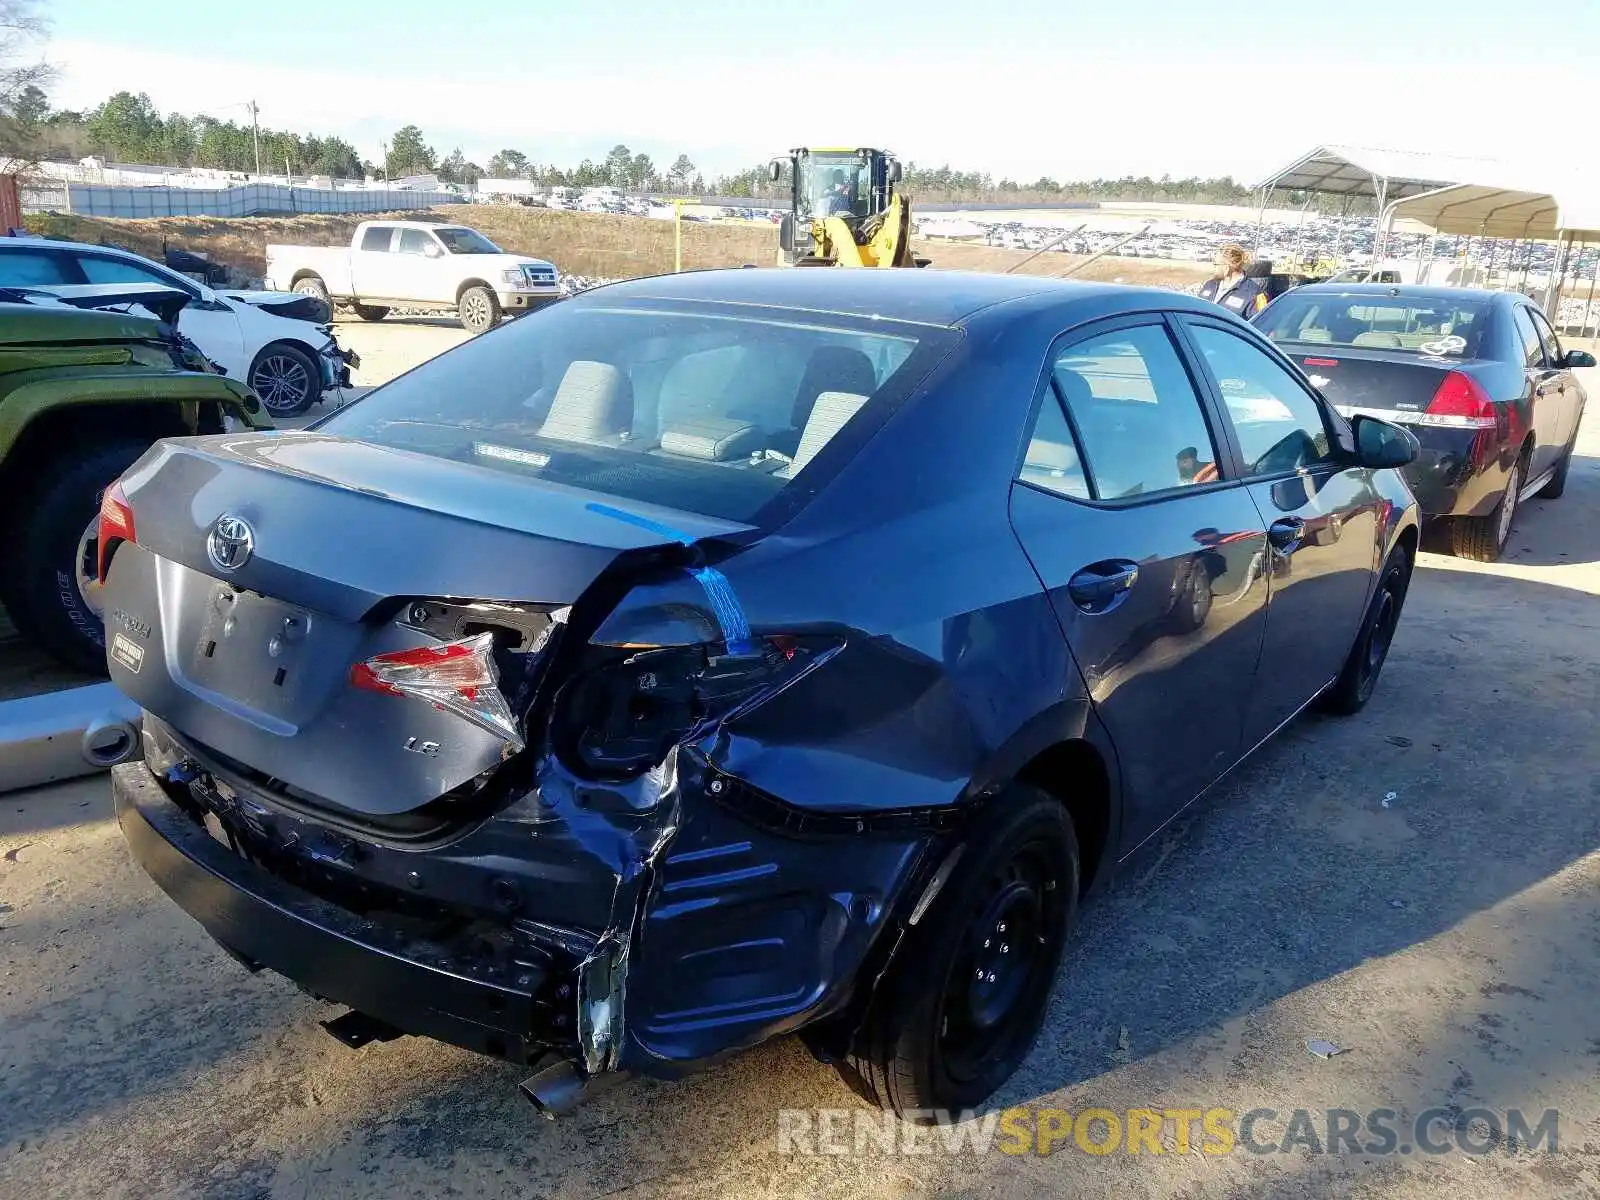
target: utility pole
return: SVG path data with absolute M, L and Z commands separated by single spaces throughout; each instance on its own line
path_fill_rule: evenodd
M 259 107 L 255 101 L 251 100 L 248 104 L 252 119 L 254 147 L 255 171 L 258 178 L 262 174 L 258 116 Z

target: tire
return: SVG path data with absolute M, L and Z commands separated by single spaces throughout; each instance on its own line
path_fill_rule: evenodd
M 1575 449 L 1576 433 L 1574 433 L 1555 469 L 1555 473 L 1536 495 L 1539 499 L 1559 499 L 1564 493 L 1571 462 Z
M 1404 547 L 1397 547 L 1390 555 L 1346 661 L 1337 680 L 1319 700 L 1319 708 L 1336 715 L 1352 715 L 1365 707 L 1372 695 L 1384 664 L 1402 611 L 1413 569 L 1412 557 Z
M 872 1101 L 905 1119 L 926 1122 L 976 1108 L 1015 1072 L 1037 1036 L 1076 910 L 1079 878 L 1079 853 L 1072 822 L 1060 800 L 1034 789 L 1014 785 L 972 830 L 955 868 L 923 920 L 909 928 L 868 1015 L 863 1042 L 841 1065 L 848 1078 Z
M 65 463 L 45 468 L 19 498 L 15 511 L 21 516 L 20 536 L 14 545 L 16 572 L 8 571 L 4 602 L 17 630 L 61 662 L 94 675 L 105 675 L 105 637 L 99 609 L 98 584 L 94 577 L 100 495 L 149 448 L 149 441 L 118 441 L 94 446 Z
M 319 365 L 309 352 L 291 342 L 275 342 L 262 349 L 251 366 L 247 382 L 270 415 L 277 418 L 295 417 L 302 414 L 322 397 L 322 378 Z
M 460 296 L 458 307 L 461 324 L 469 334 L 479 335 L 494 327 L 501 320 L 502 310 L 496 295 L 486 286 L 476 285 L 466 289 Z
M 1523 478 L 1523 461 L 1519 458 L 1510 468 L 1505 492 L 1493 511 L 1484 517 L 1457 517 L 1450 522 L 1451 551 L 1455 556 L 1481 562 L 1495 562 L 1505 547 L 1514 520 Z
M 1212 581 L 1207 564 L 1202 557 L 1194 560 L 1180 595 L 1175 602 L 1172 613 L 1174 625 L 1180 633 L 1191 633 L 1201 628 L 1210 612 L 1214 599 Z
M 291 290 L 297 293 L 316 297 L 328 305 L 331 313 L 332 304 L 329 292 L 323 280 L 319 276 L 312 275 L 303 278 L 295 282 Z
M 365 322 L 375 322 L 383 320 L 391 311 L 389 307 L 358 304 L 353 304 L 352 309 L 358 318 Z

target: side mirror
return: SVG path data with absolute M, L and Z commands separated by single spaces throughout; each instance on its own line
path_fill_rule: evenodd
M 425 244 L 423 253 L 425 257 L 432 258 L 437 258 L 442 256 L 444 252 L 441 246 L 437 242 L 430 241 Z
M 1569 368 L 1594 368 L 1597 364 L 1597 360 L 1595 355 L 1589 352 L 1580 350 L 1569 350 L 1564 356 L 1562 366 Z
M 781 179 L 783 168 L 783 163 L 779 160 L 774 159 L 769 164 L 768 169 L 768 173 L 770 181 L 776 183 Z
M 1360 466 L 1373 469 L 1400 468 L 1413 462 L 1420 452 L 1420 445 L 1416 437 L 1408 430 L 1398 425 L 1365 415 L 1356 415 L 1351 422 L 1355 437 L 1357 462 Z
M 891 160 L 888 172 L 888 179 L 891 184 L 897 184 L 901 182 L 903 177 L 903 168 L 901 163 L 897 160 Z

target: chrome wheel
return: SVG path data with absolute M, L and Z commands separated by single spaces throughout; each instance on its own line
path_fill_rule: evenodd
M 95 515 L 91 518 L 79 538 L 74 563 L 74 573 L 79 596 L 96 618 L 103 619 L 103 589 L 98 577 L 98 565 L 99 495 L 97 495 Z
M 1506 491 L 1499 509 L 1496 530 L 1496 547 L 1503 547 L 1507 540 L 1518 503 L 1521 483 L 1520 464 L 1514 463 L 1509 471 Z
M 276 415 L 298 413 L 308 405 L 312 396 L 313 380 L 304 363 L 296 357 L 281 352 L 266 356 L 258 363 L 250 381 L 251 387 L 257 392 L 268 411 Z
M 493 319 L 488 297 L 480 290 L 474 289 L 464 296 L 461 303 L 462 318 L 464 323 L 470 331 L 476 332 L 487 328 Z

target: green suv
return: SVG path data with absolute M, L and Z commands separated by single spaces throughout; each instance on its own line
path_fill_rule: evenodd
M 221 375 L 171 324 L 187 297 L 169 288 L 136 286 L 59 289 L 56 294 L 0 287 L 0 510 L 6 514 L 6 553 L 0 576 L 0 600 L 18 631 L 66 664 L 98 674 L 105 673 L 105 642 L 99 598 L 98 540 L 101 500 L 105 490 L 159 438 L 269 427 L 254 393 L 244 384 Z

